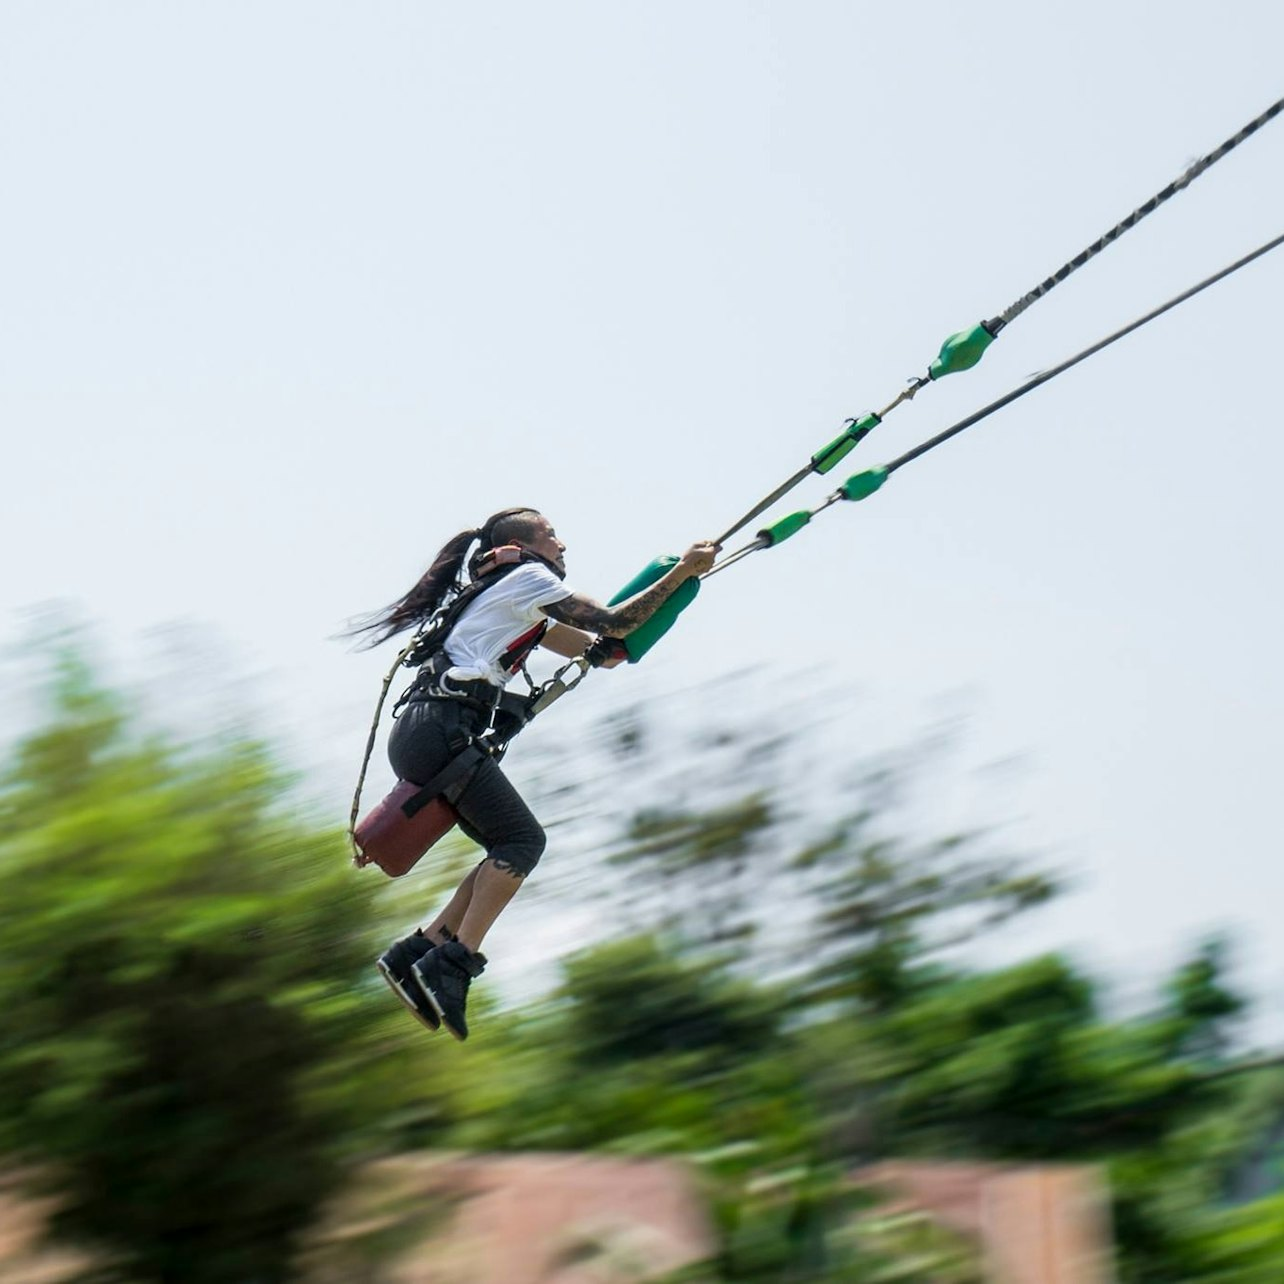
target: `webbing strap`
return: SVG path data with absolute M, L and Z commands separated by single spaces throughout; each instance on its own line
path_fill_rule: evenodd
M 511 674 L 516 673 L 534 649 L 538 646 L 549 626 L 549 621 L 545 619 L 528 630 L 512 641 L 496 662 L 499 668 Z
M 436 798 L 440 796 L 467 772 L 477 765 L 488 755 L 474 743 L 470 743 L 454 757 L 416 793 L 402 804 L 401 811 L 411 819 Z

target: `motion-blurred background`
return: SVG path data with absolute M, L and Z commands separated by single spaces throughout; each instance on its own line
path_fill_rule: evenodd
M 551 833 L 543 864 L 492 934 L 470 1042 L 431 1039 L 392 1001 L 369 965 L 478 855 L 454 842 L 396 885 L 348 867 L 343 834 L 352 783 L 388 654 L 351 651 L 344 625 L 406 591 L 444 539 L 509 504 L 538 505 L 567 540 L 570 583 L 604 599 L 651 557 L 714 534 L 856 416 L 888 402 L 949 334 L 997 312 L 1280 96 L 1284 16 L 1274 6 L 841 5 L 38 4 L 0 7 L 0 426 L 4 444 L 0 904 L 0 1247 L 12 1279 L 557 1279 L 1277 1281 L 1284 1278 L 1284 1025 L 1276 775 L 1281 764 L 1279 418 L 1273 387 L 1284 260 L 1266 259 L 897 476 L 880 495 L 719 576 L 644 664 L 592 677 L 519 741 L 507 763 Z M 975 371 L 931 387 L 862 445 L 852 468 L 883 461 L 1284 229 L 1284 124 L 1265 129 L 1012 326 Z M 1013 1221 L 1047 1229 L 1022 1261 L 1005 1259 Z M 378 754 L 366 801 L 392 784 Z

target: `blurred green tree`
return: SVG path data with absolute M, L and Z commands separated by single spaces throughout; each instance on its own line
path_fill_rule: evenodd
M 895 1134 L 914 1139 L 915 1146 L 1019 1158 L 1096 1158 L 1155 1145 L 1181 1123 L 1198 1101 L 1216 1092 L 1193 1064 L 1175 1055 L 1168 1012 L 1133 1022 L 1105 1023 L 1097 1013 L 1096 985 L 1061 959 L 1050 955 L 995 973 L 945 979 L 884 1022 L 878 1034 L 885 1057 L 876 1074 L 887 1089 L 884 1118 Z
M 51 669 L 41 724 L 18 742 L 0 783 L 0 1010 L 0 1153 L 32 1167 L 59 1199 L 58 1232 L 94 1246 L 117 1274 L 135 1280 L 272 1281 L 287 1278 L 293 1242 L 337 1177 L 336 1155 L 374 1096 L 382 1110 L 396 1105 L 399 1036 L 389 1034 L 396 1005 L 369 1001 L 372 884 L 351 876 L 339 832 L 313 827 L 290 809 L 288 782 L 263 746 L 236 734 L 185 746 L 143 729 L 123 698 L 100 686 L 77 641 L 64 638 L 45 659 Z
M 774 1183 L 779 1172 L 821 1173 L 891 1156 L 1107 1163 L 1112 1171 L 1125 1279 L 1172 1279 L 1192 1229 L 1216 1205 L 1216 1164 L 1207 1129 L 1234 1097 L 1232 1035 L 1243 1003 L 1225 984 L 1225 943 L 1203 945 L 1165 984 L 1156 1010 L 1136 1020 L 1108 1020 L 1101 1011 L 1101 982 L 1055 955 L 984 973 L 968 966 L 968 947 L 1059 894 L 1060 879 L 995 848 L 988 831 L 913 835 L 915 808 L 902 805 L 931 749 L 889 757 L 823 795 L 842 802 L 838 818 L 800 807 L 774 763 L 800 757 L 774 731 L 761 751 L 750 730 L 713 738 L 690 763 L 662 764 L 678 788 L 624 817 L 612 859 L 625 878 L 604 893 L 629 899 L 633 921 L 665 944 L 614 945 L 579 957 L 567 971 L 563 1039 L 575 1099 L 561 1104 L 555 1086 L 543 1093 L 546 1119 L 562 1114 L 580 1145 L 668 1124 L 660 1139 L 722 1154 L 724 1180 Z M 752 1011 L 754 991 L 767 1004 L 760 1022 L 774 1039 L 756 1048 L 729 1013 Z M 753 982 L 733 1004 L 728 983 L 727 973 Z M 748 1102 L 763 1090 L 775 1093 L 775 1111 Z M 634 736 L 628 751 L 635 766 L 646 757 Z
M 762 1053 L 769 1045 L 781 1020 L 780 1006 L 769 991 L 731 978 L 714 960 L 690 958 L 665 949 L 654 937 L 639 937 L 610 943 L 570 958 L 565 965 L 564 997 L 569 1000 L 572 1058 L 585 1069 L 630 1063 L 671 1052 L 706 1052 L 722 1066 Z

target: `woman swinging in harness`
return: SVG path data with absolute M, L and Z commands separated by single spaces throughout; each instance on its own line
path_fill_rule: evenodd
M 486 730 L 507 683 L 537 645 L 569 658 L 581 655 L 598 640 L 612 653 L 601 667 L 612 667 L 625 657 L 613 638 L 626 635 L 648 620 L 683 582 L 710 569 L 718 548 L 710 542 L 695 543 L 664 576 L 626 600 L 609 608 L 564 585 L 564 546 L 547 519 L 532 508 L 511 508 L 494 515 L 482 526 L 451 538 L 413 589 L 358 631 L 374 633 L 372 645 L 427 623 L 454 591 L 467 595 L 467 602 L 433 652 L 425 658 L 390 736 L 389 760 L 400 781 L 430 783 L 459 752 L 459 746 Z M 457 1039 L 467 1038 L 466 999 L 470 983 L 487 964 L 479 949 L 487 932 L 541 858 L 546 842 L 542 827 L 493 757 L 483 757 L 471 771 L 444 791 L 464 833 L 486 851 L 486 857 L 466 875 L 441 913 L 409 936 L 393 943 L 376 962 L 380 973 L 403 1003 L 431 1030 L 444 1025 Z M 466 561 L 469 584 L 460 585 Z

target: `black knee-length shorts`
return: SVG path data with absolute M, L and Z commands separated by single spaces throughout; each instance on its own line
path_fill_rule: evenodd
M 542 856 L 547 841 L 542 827 L 496 761 L 486 757 L 464 782 L 448 788 L 444 796 L 458 812 L 463 833 L 486 850 L 488 856 L 528 875 Z M 395 722 L 388 744 L 389 760 L 399 779 L 421 784 L 428 782 L 452 758 L 451 741 L 461 734 L 477 734 L 485 728 L 485 715 L 456 700 L 422 700 L 408 702 Z

